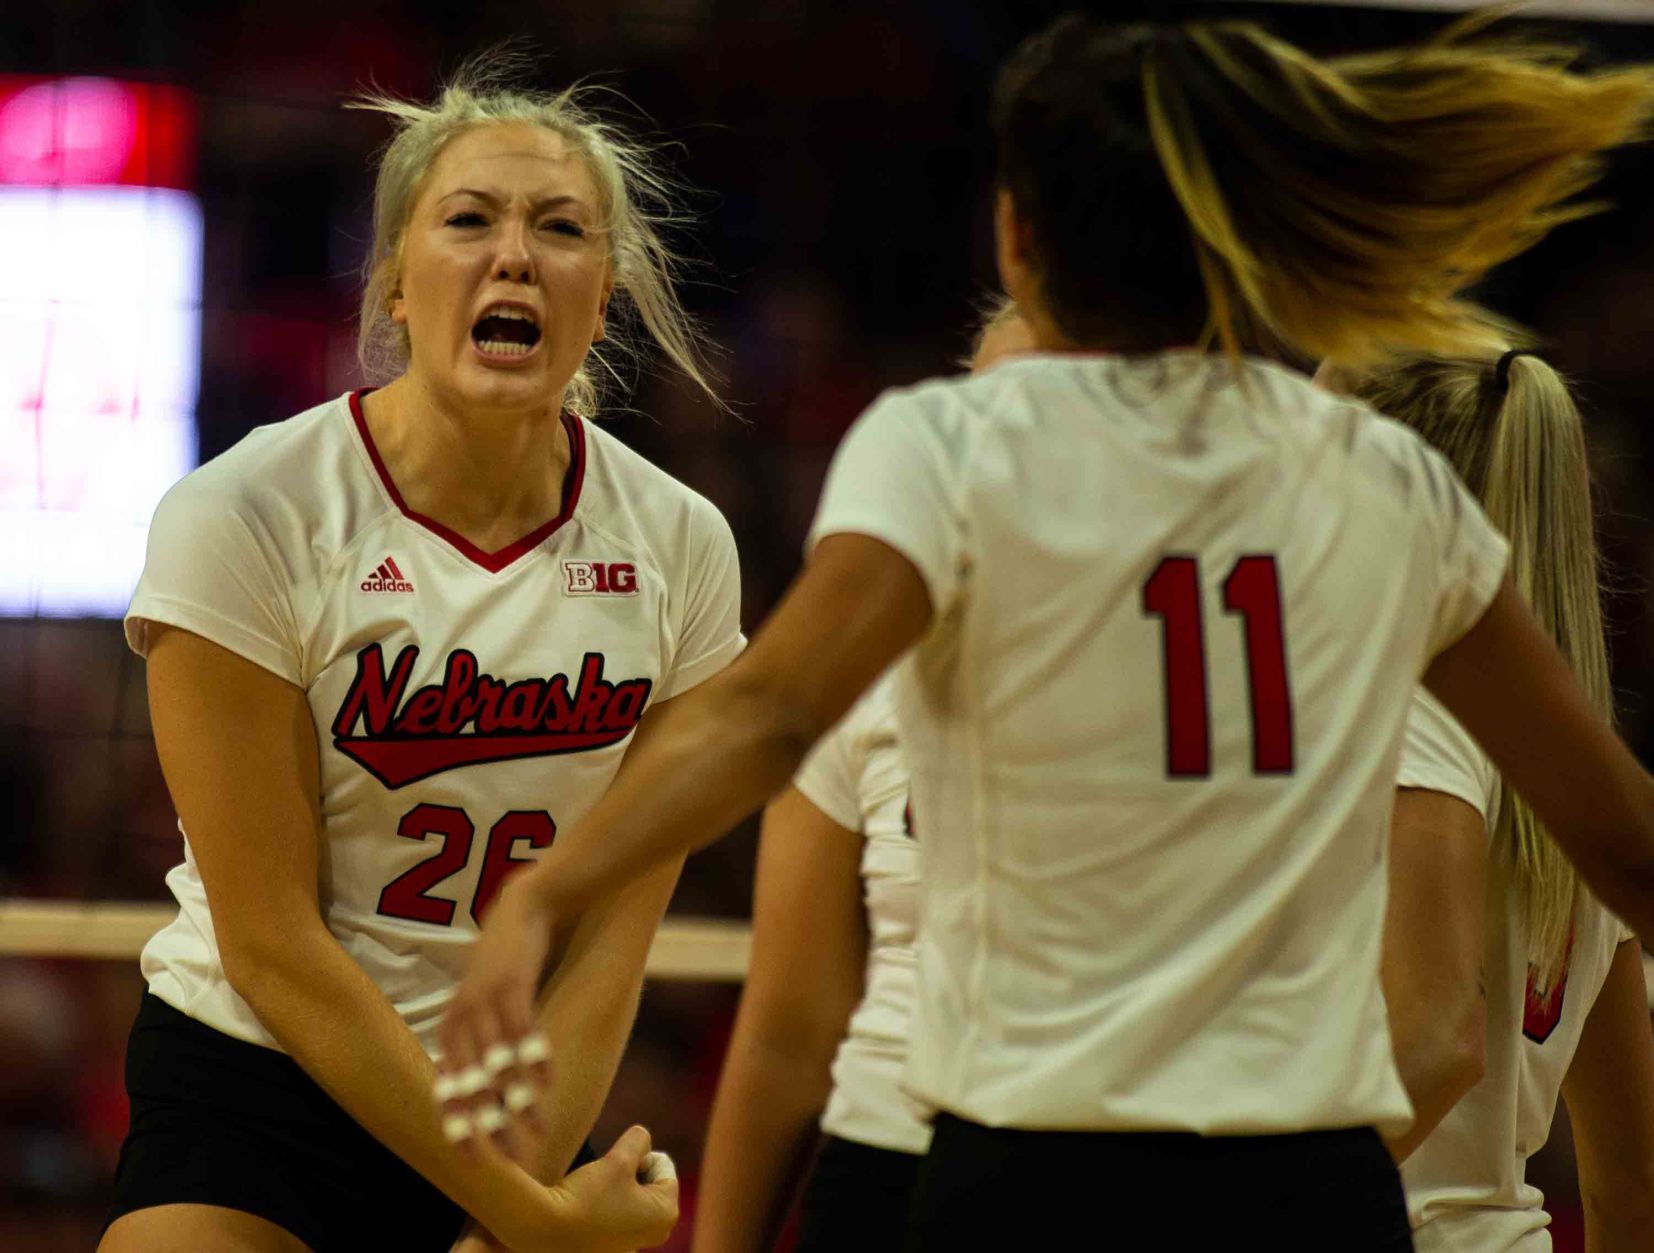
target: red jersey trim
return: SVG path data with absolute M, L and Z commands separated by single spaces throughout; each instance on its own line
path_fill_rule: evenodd
M 348 398 L 351 414 L 363 445 L 381 482 L 394 503 L 404 516 L 441 538 L 467 559 L 491 573 L 497 573 L 542 543 L 569 520 L 578 505 L 586 468 L 586 444 L 582 421 L 565 410 L 560 416 L 569 437 L 571 452 L 570 466 L 565 478 L 560 512 L 552 519 L 519 539 L 491 553 L 483 550 L 461 535 L 436 520 L 409 508 L 386 467 L 370 432 L 360 401 L 372 388 L 350 392 Z

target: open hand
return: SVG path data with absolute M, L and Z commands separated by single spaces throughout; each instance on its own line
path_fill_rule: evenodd
M 436 1033 L 441 1053 L 435 1096 L 442 1110 L 444 1131 L 452 1142 L 463 1142 L 474 1136 L 493 1137 L 497 1148 L 512 1152 L 510 1128 L 519 1116 L 532 1121 L 537 1115 L 539 1099 L 550 1078 L 550 1045 L 534 1030 L 534 1003 L 552 937 L 552 917 L 521 875 L 501 888 L 469 957 L 466 971 Z

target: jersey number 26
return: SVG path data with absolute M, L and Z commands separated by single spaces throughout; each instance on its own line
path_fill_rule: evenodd
M 421 842 L 434 835 L 440 841 L 435 852 L 405 871 L 383 889 L 377 906 L 380 915 L 445 926 L 452 924 L 457 902 L 428 893 L 468 864 L 476 825 L 462 808 L 422 802 L 404 814 L 398 825 L 397 835 Z M 482 867 L 469 909 L 473 920 L 480 923 L 506 877 L 529 860 L 513 856 L 519 843 L 536 850 L 548 847 L 556 836 L 556 824 L 545 811 L 513 810 L 502 816 L 489 831 Z

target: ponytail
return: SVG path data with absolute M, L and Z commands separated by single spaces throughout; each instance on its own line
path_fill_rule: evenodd
M 1519 590 L 1564 654 L 1594 705 L 1611 720 L 1612 700 L 1600 602 L 1599 564 L 1592 517 L 1588 465 L 1580 416 L 1562 380 L 1547 364 L 1530 355 L 1508 361 L 1508 385 L 1494 427 L 1483 499 L 1491 521 L 1511 540 L 1510 571 Z M 1527 802 L 1507 791 L 1496 826 L 1497 842 L 1512 862 L 1525 917 L 1530 962 L 1538 972 L 1537 986 L 1548 991 L 1565 967 L 1577 894 L 1583 890 L 1568 859 L 1551 839 Z
M 1509 575 L 1545 630 L 1556 643 L 1597 709 L 1612 718 L 1612 699 L 1600 601 L 1599 561 L 1593 526 L 1588 462 L 1580 414 L 1563 379 L 1538 356 L 1508 353 L 1498 360 L 1407 360 L 1355 380 L 1352 391 L 1385 414 L 1412 427 L 1445 454 L 1510 543 Z M 1493 823 L 1495 851 L 1510 869 L 1525 924 L 1529 960 L 1541 990 L 1549 990 L 1564 969 L 1576 903 L 1583 890 L 1572 866 L 1526 802 L 1506 788 Z

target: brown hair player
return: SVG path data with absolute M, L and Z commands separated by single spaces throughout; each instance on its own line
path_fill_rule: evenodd
M 585 893 L 714 837 L 786 782 L 811 744 L 896 660 L 896 712 L 925 849 L 918 991 L 905 1086 L 939 1114 L 916 1188 L 911 1249 L 1094 1241 L 1114 1199 L 1129 1196 L 1166 1248 L 1211 1248 L 1260 1230 L 1280 1249 L 1374 1251 L 1411 1246 L 1401 1186 L 1382 1139 L 1412 1117 L 1391 1053 L 1379 976 L 1388 821 L 1403 723 L 1420 676 L 1531 804 L 1607 906 L 1654 936 L 1654 783 L 1614 735 L 1506 577 L 1506 545 L 1445 461 L 1414 433 L 1256 354 L 1284 346 L 1351 364 L 1406 348 L 1460 353 L 1494 345 L 1499 332 L 1456 294 L 1564 217 L 1606 148 L 1642 135 L 1654 104 L 1654 79 L 1644 68 L 1582 73 L 1554 51 L 1461 32 L 1425 45 L 1322 63 L 1244 23 L 1117 29 L 1075 17 L 1036 36 L 1005 67 L 996 98 L 999 270 L 1042 350 L 979 375 L 888 393 L 851 430 L 828 477 L 803 572 L 739 662 L 684 702 L 581 825 L 503 893 L 440 1031 L 446 1052 L 463 1060 L 526 1030 L 547 935 Z

